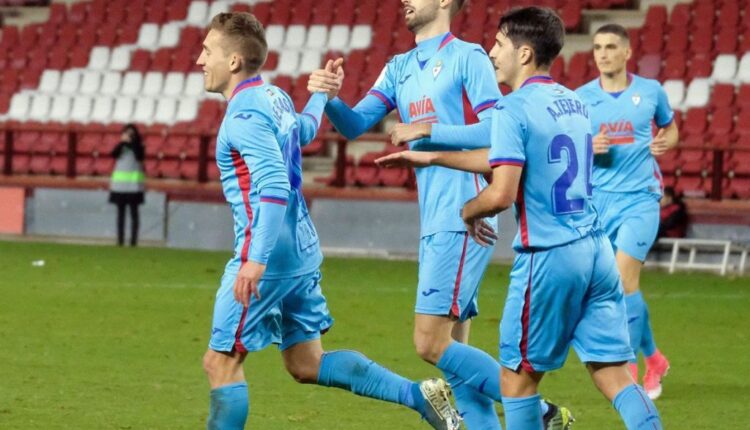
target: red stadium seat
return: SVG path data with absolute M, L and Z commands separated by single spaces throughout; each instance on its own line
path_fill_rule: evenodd
M 670 16 L 669 25 L 670 29 L 682 29 L 683 32 L 689 27 L 691 20 L 691 5 L 688 3 L 676 3 L 673 8 Z
M 645 54 L 660 54 L 664 45 L 664 32 L 663 28 L 647 28 L 641 34 L 641 46 L 640 51 Z
M 36 175 L 49 174 L 50 172 L 50 156 L 46 154 L 35 154 L 37 155 L 32 155 L 29 166 L 29 172 Z
M 676 28 L 674 27 L 670 29 L 667 37 L 666 52 L 671 53 L 680 53 L 684 55 L 684 53 L 688 48 L 689 36 L 684 28 Z
M 180 168 L 180 160 L 175 158 L 166 158 L 160 160 L 159 165 L 159 176 L 165 178 L 174 179 L 178 179 L 181 177 Z
M 51 174 L 56 175 L 63 175 L 67 173 L 67 166 L 68 160 L 67 156 L 63 155 L 63 156 L 57 155 L 59 156 L 53 156 L 50 163 L 49 170 Z
M 737 108 L 742 109 L 750 109 L 750 84 L 743 84 L 739 86 L 738 94 L 735 100 L 735 104 Z
M 713 109 L 719 108 L 730 107 L 734 105 L 734 93 L 735 89 L 734 85 L 730 84 L 717 84 L 714 85 L 709 103 L 709 106 Z
M 692 32 L 691 36 L 690 47 L 691 52 L 698 54 L 708 54 L 712 51 L 713 47 L 713 38 L 714 36 L 712 28 L 706 28 L 708 29 Z
M 710 55 L 706 54 L 695 54 L 690 61 L 690 65 L 687 69 L 687 78 L 689 79 L 701 77 L 709 77 L 713 69 L 713 63 Z
M 157 51 L 153 54 L 152 61 L 148 71 L 157 71 L 165 73 L 171 70 L 171 66 L 172 58 L 173 53 L 171 48 L 162 48 Z
M 727 195 L 733 198 L 742 199 L 746 199 L 750 198 L 750 178 L 733 178 L 729 184 Z
M 667 22 L 667 9 L 665 5 L 651 5 L 647 11 L 643 27 L 647 29 L 657 29 L 662 32 L 665 27 Z
M 151 60 L 151 53 L 147 51 L 143 50 L 136 50 L 133 54 L 131 58 L 130 66 L 130 70 L 145 73 L 150 70 Z
M 665 61 L 664 67 L 662 71 L 662 78 L 665 80 L 682 80 L 685 76 L 687 65 L 686 56 L 684 52 L 676 52 L 669 54 Z
M 730 107 L 722 107 L 716 109 L 713 113 L 709 128 L 709 130 L 712 136 L 712 142 L 714 147 L 724 147 L 728 145 L 733 127 L 734 119 L 734 115 Z
M 739 114 L 736 123 L 736 127 L 735 131 L 739 137 L 750 137 L 750 109 L 742 109 Z
M 31 157 L 27 154 L 14 154 L 12 158 L 12 173 L 17 174 L 26 174 L 29 172 L 29 168 Z
M 269 21 L 272 3 L 268 2 L 260 3 L 254 5 L 251 10 L 258 20 L 266 26 L 269 24 Z
M 689 135 L 702 135 L 706 129 L 708 113 L 705 108 L 693 108 L 689 109 L 684 120 L 682 132 Z
M 722 54 L 731 54 L 737 52 L 738 42 L 738 37 L 735 29 L 728 27 L 720 29 L 716 40 L 715 49 L 717 53 Z

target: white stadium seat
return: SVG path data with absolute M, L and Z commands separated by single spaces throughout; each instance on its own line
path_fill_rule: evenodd
M 106 72 L 103 76 L 102 81 L 99 93 L 107 95 L 115 95 L 119 93 L 122 81 L 122 75 L 120 72 L 116 72 Z
M 186 21 L 189 25 L 202 27 L 205 26 L 208 20 L 208 8 L 209 10 L 208 2 L 204 1 L 192 1 L 189 7 Z
M 44 70 L 44 71 L 41 77 L 39 86 L 38 91 L 45 93 L 53 93 L 57 91 L 60 83 L 61 77 L 60 71 L 56 70 L 49 70 Z
M 278 66 L 276 72 L 287 75 L 292 75 L 296 73 L 299 63 L 299 54 L 297 51 L 289 50 L 284 50 L 280 53 Z
M 215 16 L 220 13 L 229 12 L 231 8 L 231 4 L 236 2 L 232 1 L 216 0 L 211 3 L 209 11 L 207 17 L 207 23 Z
M 142 86 L 143 76 L 140 72 L 131 71 L 126 73 L 123 80 L 120 92 L 121 94 L 129 96 L 135 96 L 139 94 Z
M 113 111 L 112 112 L 111 121 L 119 123 L 126 123 L 131 122 L 133 114 L 134 108 L 134 99 L 129 97 L 118 97 L 115 102 Z
M 90 120 L 90 116 L 92 108 L 92 98 L 85 96 L 76 96 L 73 101 L 72 107 L 70 113 L 69 120 L 74 122 L 83 123 L 88 123 Z
M 351 35 L 351 40 L 349 45 L 350 49 L 364 49 L 370 47 L 372 40 L 372 30 L 371 26 L 367 25 L 358 25 L 353 28 Z
M 63 95 L 58 95 L 53 98 L 51 109 L 49 113 L 49 120 L 57 122 L 63 122 L 67 121 L 69 116 L 70 116 L 72 100 L 71 97 Z
M 57 92 L 64 94 L 75 94 L 78 90 L 80 84 L 81 76 L 81 70 L 71 69 L 63 72 L 60 85 Z
M 307 36 L 306 47 L 314 49 L 323 50 L 327 47 L 328 37 L 328 27 L 321 25 L 314 25 L 310 27 Z
M 750 52 L 746 52 L 742 57 L 740 61 L 737 73 L 736 80 L 740 83 L 750 83 Z
M 186 80 L 184 88 L 184 95 L 198 98 L 202 98 L 204 94 L 204 77 L 202 72 L 194 72 L 188 74 Z
M 195 98 L 182 98 L 179 103 L 175 119 L 176 122 L 182 122 L 193 121 L 197 117 L 199 105 L 199 100 Z
M 285 37 L 285 47 L 294 49 L 303 47 L 305 43 L 307 31 L 305 26 L 301 25 L 290 25 L 287 29 Z
M 177 108 L 177 100 L 173 98 L 161 98 L 158 102 L 156 106 L 156 110 L 154 116 L 154 122 L 157 123 L 170 124 L 174 122 L 174 120 Z
M 110 49 L 106 46 L 95 46 L 91 51 L 87 68 L 94 70 L 106 70 L 110 62 Z
M 709 80 L 705 78 L 695 78 L 690 84 L 687 89 L 686 95 L 684 103 L 684 108 L 703 107 L 708 104 L 710 93 L 710 87 Z
M 28 118 L 34 121 L 46 122 L 48 118 L 49 113 L 51 105 L 51 96 L 44 94 L 35 94 L 32 99 L 31 106 L 28 114 Z
M 328 49 L 334 51 L 339 51 L 347 49 L 349 45 L 350 35 L 350 28 L 345 25 L 334 25 L 331 29 L 329 34 L 329 38 Z
M 110 60 L 109 69 L 115 71 L 124 71 L 128 69 L 130 64 L 131 55 L 133 48 L 130 46 L 126 45 L 124 46 L 120 46 L 113 49 L 110 56 Z
M 164 82 L 164 75 L 160 72 L 147 72 L 144 78 L 143 86 L 141 90 L 141 94 L 147 96 L 157 96 L 161 93 Z
M 683 80 L 668 80 L 664 82 L 663 87 L 668 97 L 669 103 L 672 109 L 678 109 L 681 105 L 684 99 L 685 93 L 685 85 Z
M 99 92 L 101 85 L 101 75 L 98 71 L 92 70 L 88 70 L 83 73 L 83 75 L 79 91 L 79 93 L 84 94 L 94 94 Z
M 106 96 L 100 96 L 95 99 L 90 115 L 90 121 L 93 122 L 107 124 L 109 123 L 113 110 L 113 98 Z
M 31 102 L 31 94 L 24 92 L 14 94 L 12 98 L 7 116 L 11 119 L 16 120 L 22 120 L 26 119 L 29 109 Z
M 139 33 L 138 39 L 136 45 L 140 48 L 150 50 L 154 50 L 158 47 L 157 43 L 159 38 L 159 28 L 158 24 L 150 23 L 146 23 L 141 26 Z
M 166 24 L 162 26 L 160 33 L 158 44 L 159 48 L 170 48 L 175 47 L 179 44 L 179 39 L 182 26 L 179 22 L 172 22 Z
M 181 95 L 183 91 L 185 83 L 185 75 L 180 72 L 168 72 L 164 81 L 163 94 L 172 97 L 177 97 Z
M 319 51 L 311 50 L 307 50 L 303 52 L 301 61 L 299 67 L 299 73 L 310 73 L 320 68 L 321 64 L 322 57 L 322 53 Z
M 734 80 L 737 70 L 737 57 L 733 54 L 724 54 L 718 56 L 714 61 L 714 65 L 711 77 L 711 81 L 722 83 L 730 83 Z
M 283 26 L 277 25 L 269 25 L 266 29 L 266 39 L 269 50 L 276 50 L 280 49 L 283 45 L 285 30 Z
M 155 99 L 152 98 L 142 97 L 137 100 L 135 108 L 132 115 L 132 121 L 149 125 L 154 122 L 155 104 L 156 106 Z

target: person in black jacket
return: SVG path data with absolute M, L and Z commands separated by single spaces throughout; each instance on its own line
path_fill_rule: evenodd
M 116 160 L 110 183 L 110 189 L 109 202 L 117 205 L 117 225 L 118 245 L 122 246 L 124 242 L 124 235 L 125 209 L 129 206 L 131 217 L 131 246 L 136 246 L 139 224 L 138 206 L 144 202 L 144 188 L 145 176 L 143 168 L 144 152 L 141 135 L 133 124 L 126 124 L 122 131 L 121 140 L 113 150 L 111 155 Z
M 680 238 L 685 237 L 688 223 L 688 218 L 685 206 L 681 199 L 676 195 L 675 190 L 671 187 L 665 187 L 660 203 L 660 223 L 657 237 Z

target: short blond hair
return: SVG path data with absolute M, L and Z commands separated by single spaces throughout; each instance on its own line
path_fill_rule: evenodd
M 214 30 L 224 35 L 227 40 L 227 44 L 221 47 L 226 54 L 233 51 L 239 53 L 243 60 L 243 67 L 245 71 L 253 73 L 259 71 L 264 64 L 266 60 L 268 49 L 263 26 L 253 14 L 245 12 L 233 12 L 229 13 L 220 13 L 214 17 L 208 27 L 208 30 Z

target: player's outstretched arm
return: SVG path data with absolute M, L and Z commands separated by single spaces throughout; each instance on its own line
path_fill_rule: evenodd
M 431 143 L 456 147 L 456 149 L 475 149 L 486 148 L 490 146 L 491 116 L 486 116 L 483 120 L 478 123 L 470 125 L 453 125 L 424 123 L 410 124 L 399 123 L 394 126 L 391 131 L 391 140 L 394 145 L 400 145 L 416 139 L 425 138 L 429 138 Z
M 304 146 L 313 141 L 318 131 L 325 106 L 328 100 L 325 93 L 318 92 L 312 94 L 302 113 L 297 115 L 297 122 L 299 129 L 300 141 L 300 145 Z
M 673 120 L 667 127 L 659 129 L 650 146 L 651 154 L 657 157 L 678 146 L 679 138 L 679 132 L 677 126 Z
M 473 223 L 478 219 L 484 218 L 495 215 L 509 208 L 515 201 L 519 186 L 523 168 L 520 166 L 504 164 L 494 168 L 492 172 L 492 182 L 475 198 L 467 202 L 463 208 L 461 215 L 465 223 L 469 224 Z
M 416 167 L 441 166 L 473 173 L 490 173 L 491 169 L 487 160 L 488 154 L 488 149 L 479 149 L 471 151 L 453 151 L 437 152 L 415 151 L 404 151 L 390 154 L 375 160 L 375 163 L 382 167 Z

